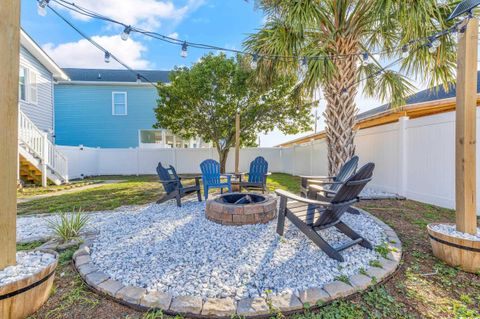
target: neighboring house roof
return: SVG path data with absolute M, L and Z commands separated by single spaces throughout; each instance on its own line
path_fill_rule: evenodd
M 51 72 L 55 80 L 69 81 L 69 79 L 67 75 L 41 48 L 22 28 L 21 31 L 20 41 L 22 46 L 28 50 L 47 70 Z
M 169 71 L 151 70 L 136 70 L 133 72 L 129 70 L 107 69 L 93 69 L 71 68 L 64 68 L 65 73 L 67 73 L 72 81 L 85 82 L 121 83 L 136 83 L 137 79 L 137 73 L 143 76 L 150 81 L 154 83 L 161 82 L 165 83 L 169 82 Z M 146 83 L 144 79 L 141 80 Z
M 405 107 L 392 108 L 390 104 L 385 104 L 357 115 L 357 128 L 364 128 L 391 123 L 397 121 L 400 116 L 408 116 L 413 118 L 441 113 L 454 110 L 456 103 L 456 86 L 451 83 L 447 93 L 442 85 L 421 91 L 414 94 L 407 98 Z M 309 141 L 324 138 L 326 133 L 321 132 L 308 135 L 277 145 L 279 147 L 283 147 L 305 143 Z M 477 92 L 480 93 L 480 71 L 478 71 Z M 477 106 L 480 101 L 477 96 Z

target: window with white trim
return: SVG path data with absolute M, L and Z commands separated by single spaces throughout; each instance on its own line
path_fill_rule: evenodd
M 28 72 L 27 68 L 23 67 L 20 67 L 19 76 L 19 99 L 26 102 L 27 100 L 27 76 Z
M 34 71 L 21 65 L 19 73 L 19 99 L 22 101 L 33 104 L 38 104 L 38 74 Z
M 127 92 L 112 92 L 112 115 L 121 116 L 127 115 Z
M 37 78 L 37 74 L 34 72 L 30 71 L 28 74 L 28 82 L 29 86 L 28 95 L 29 103 L 37 104 L 38 102 L 38 93 Z

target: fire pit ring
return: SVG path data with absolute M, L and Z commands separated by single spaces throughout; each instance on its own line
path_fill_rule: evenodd
M 277 201 L 276 197 L 264 194 L 248 193 L 230 193 L 220 195 L 212 199 L 207 201 L 205 214 L 207 219 L 220 224 L 227 225 L 237 225 L 235 226 L 266 223 L 274 219 L 277 213 Z

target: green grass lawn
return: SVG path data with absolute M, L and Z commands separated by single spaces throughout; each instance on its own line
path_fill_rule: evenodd
M 163 192 L 163 188 L 159 182 L 157 175 L 146 175 L 142 176 L 100 176 L 85 180 L 86 183 L 94 181 L 111 180 L 119 180 L 119 182 L 93 188 L 50 197 L 42 198 L 23 203 L 18 204 L 18 214 L 65 212 L 74 210 L 91 211 L 111 210 L 126 205 L 137 205 L 146 204 L 158 200 Z M 268 189 L 272 191 L 278 188 L 285 189 L 298 193 L 299 191 L 299 178 L 285 174 L 275 173 L 268 177 L 267 183 Z M 193 179 L 184 178 L 182 182 L 186 185 L 195 183 Z M 32 193 L 30 196 L 37 195 L 42 192 L 39 189 L 36 193 Z

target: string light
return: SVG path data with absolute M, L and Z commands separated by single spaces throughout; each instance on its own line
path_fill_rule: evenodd
M 365 64 L 365 66 L 369 64 L 369 62 L 370 58 L 368 53 L 366 52 L 365 51 L 362 55 L 362 59 L 363 60 L 362 62 L 364 66 Z
M 254 54 L 253 53 L 252 58 L 251 64 L 250 64 L 252 69 L 255 70 L 257 68 L 258 64 L 258 54 Z
M 202 49 L 235 53 L 247 55 L 252 55 L 252 53 L 234 49 L 229 49 L 207 44 L 189 42 L 173 38 L 165 35 L 131 26 L 125 27 L 125 24 L 108 17 L 104 16 L 93 11 L 82 7 L 74 3 L 63 0 L 50 0 L 69 10 L 75 11 L 77 13 L 92 18 L 97 19 L 124 26 L 126 30 L 140 33 L 146 36 L 151 37 L 166 42 L 184 47 L 185 44 L 191 47 Z M 334 60 L 346 59 L 353 56 L 357 56 L 361 57 L 366 55 L 370 58 L 369 53 L 359 53 L 340 54 L 333 54 L 317 56 L 312 56 L 308 57 L 308 60 L 321 60 L 327 58 Z M 269 59 L 273 60 L 280 59 L 292 62 L 298 61 L 299 56 L 269 55 L 262 55 L 262 59 Z M 433 35 L 434 39 L 451 33 L 466 20 L 457 23 L 453 26 L 438 32 Z M 385 49 L 380 52 L 372 53 L 371 57 L 375 57 L 378 54 L 390 54 L 398 51 L 403 56 L 402 46 L 401 47 Z M 424 37 L 413 40 L 408 45 L 412 47 L 416 44 L 423 46 L 428 46 L 429 39 L 428 37 Z M 372 63 L 371 58 L 368 62 Z M 40 2 L 44 0 L 36 0 Z
M 142 82 L 140 74 L 137 74 L 137 76 L 136 83 L 139 84 Z
M 132 32 L 132 27 L 130 26 L 126 26 L 124 30 L 121 35 L 121 39 L 124 41 L 127 41 L 129 37 L 131 30 Z
M 436 37 L 432 37 L 430 40 L 431 43 L 433 47 L 438 48 L 441 46 L 441 41 Z
M 110 58 L 111 56 L 109 52 L 107 51 L 105 51 L 104 59 L 105 63 L 110 63 Z
M 188 47 L 187 42 L 184 42 L 182 45 L 181 53 L 181 57 L 184 58 L 186 58 L 188 55 L 188 51 L 187 53 Z
M 40 0 L 37 5 L 37 11 L 40 16 L 46 16 L 47 14 L 47 10 L 46 8 L 50 0 Z
M 300 71 L 302 75 L 302 78 L 306 78 L 305 77 L 308 72 L 308 62 L 307 57 L 303 57 L 301 61 L 301 64 Z
M 345 99 L 349 97 L 349 94 L 347 89 L 345 88 L 344 87 L 341 91 L 341 97 Z
M 428 43 L 427 45 L 428 49 L 428 51 L 432 54 L 436 53 L 437 50 L 437 46 L 436 48 L 432 43 Z

